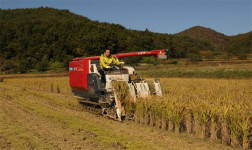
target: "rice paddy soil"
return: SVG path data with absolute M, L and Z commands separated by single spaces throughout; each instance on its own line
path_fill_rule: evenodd
M 77 101 L 72 94 L 63 92 L 59 93 L 42 89 L 30 88 L 24 84 L 20 85 L 6 82 L 0 82 L 0 149 L 84 149 L 154 149 L 194 149 L 225 149 L 223 150 L 234 149 L 229 146 L 222 145 L 219 141 L 213 143 L 208 140 L 202 140 L 193 134 L 189 135 L 185 133 L 176 134 L 176 133 L 165 130 L 158 129 L 154 127 L 143 125 L 132 121 L 126 120 L 123 122 L 114 121 L 107 118 L 84 111 L 79 105 Z M 46 82 L 46 78 L 42 79 Z

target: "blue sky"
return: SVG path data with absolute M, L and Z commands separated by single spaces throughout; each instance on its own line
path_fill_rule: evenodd
M 144 30 L 147 28 L 152 32 L 167 33 L 172 34 L 177 33 L 189 28 L 197 25 L 211 28 L 226 35 L 234 35 L 247 32 L 252 31 L 252 0 L 0 0 L 0 7 L 3 9 L 25 8 L 50 7 L 61 9 L 67 9 L 74 13 L 87 17 L 92 20 L 97 20 L 101 22 L 106 22 L 120 24 L 129 29 Z

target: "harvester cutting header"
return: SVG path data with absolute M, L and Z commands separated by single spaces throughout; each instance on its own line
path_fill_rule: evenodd
M 152 80 L 145 80 L 137 76 L 134 68 L 130 66 L 123 66 L 123 62 L 119 63 L 118 58 L 130 57 L 139 56 L 146 56 L 157 55 L 157 59 L 167 59 L 166 51 L 169 51 L 165 49 L 156 50 L 135 52 L 127 53 L 115 54 L 109 57 L 116 59 L 117 63 L 115 64 L 120 64 L 120 66 L 107 66 L 102 63 L 99 56 L 81 58 L 77 58 L 73 59 L 73 61 L 69 63 L 69 69 L 70 85 L 74 94 L 78 99 L 81 103 L 96 108 L 100 109 L 103 115 L 113 118 L 120 121 L 125 117 L 125 112 L 124 107 L 119 99 L 115 90 L 112 84 L 114 82 L 123 82 L 128 87 L 129 91 L 132 101 L 136 101 L 136 98 L 145 98 L 151 95 L 162 96 L 163 94 L 161 86 L 158 79 Z

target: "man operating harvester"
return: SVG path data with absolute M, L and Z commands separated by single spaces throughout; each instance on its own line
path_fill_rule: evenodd
M 103 70 L 107 70 L 105 69 L 111 68 L 112 65 L 120 65 L 121 63 L 111 55 L 110 54 L 110 50 L 108 49 L 103 52 L 105 53 L 101 55 L 100 60 L 100 68 Z

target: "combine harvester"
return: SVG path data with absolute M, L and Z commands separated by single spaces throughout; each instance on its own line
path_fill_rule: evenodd
M 150 95 L 162 96 L 163 94 L 159 79 L 151 80 L 145 80 L 137 76 L 134 68 L 129 66 L 125 66 L 121 65 L 120 67 L 116 66 L 112 67 L 103 73 L 101 73 L 99 62 L 100 56 L 95 56 L 93 57 L 77 58 L 73 59 L 73 61 L 69 63 L 69 72 L 70 84 L 72 91 L 81 104 L 85 105 L 89 110 L 95 111 L 100 113 L 105 116 L 121 121 L 126 117 L 125 111 L 122 105 L 121 101 L 116 94 L 116 92 L 112 85 L 113 82 L 122 82 L 126 83 L 126 87 L 128 85 L 130 96 L 135 103 L 136 98 L 146 98 Z M 112 55 L 115 58 L 119 58 L 139 56 L 144 56 L 157 55 L 157 59 L 167 59 L 166 52 L 169 50 L 163 49 L 158 50 L 144 51 L 138 52 L 124 53 Z

